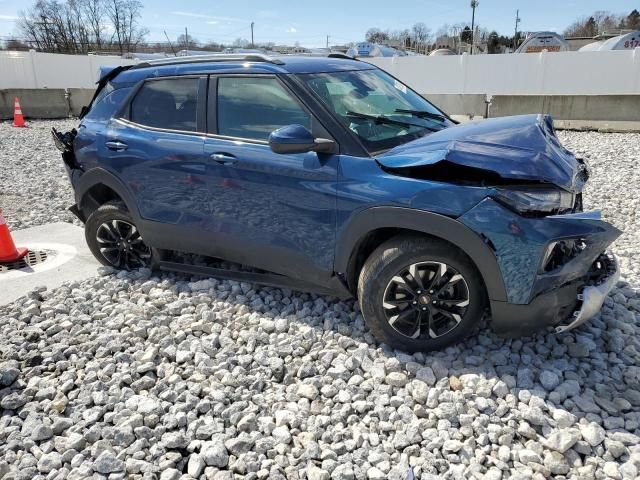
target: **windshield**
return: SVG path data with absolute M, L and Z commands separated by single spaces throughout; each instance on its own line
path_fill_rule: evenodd
M 367 150 L 371 152 L 383 151 L 452 125 L 434 106 L 400 82 L 381 70 L 366 70 L 297 75 L 322 101 L 348 129 L 357 135 Z

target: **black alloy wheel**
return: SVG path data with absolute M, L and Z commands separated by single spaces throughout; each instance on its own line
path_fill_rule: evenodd
M 464 278 L 456 269 L 442 262 L 429 261 L 412 264 L 397 272 L 388 283 L 383 298 L 383 307 L 388 323 L 401 335 L 414 339 L 424 338 L 437 338 L 451 331 L 461 322 L 470 302 L 468 285 Z
M 409 234 L 395 236 L 383 243 L 370 254 L 360 272 L 357 291 L 359 304 L 366 324 L 377 339 L 394 348 L 412 352 L 437 350 L 461 341 L 479 326 L 486 311 L 487 297 L 483 279 L 471 259 L 454 245 L 443 240 L 425 235 Z
M 154 255 L 153 249 L 145 243 L 131 215 L 122 202 L 112 201 L 102 205 L 90 214 L 85 225 L 85 236 L 88 246 L 95 257 L 101 264 L 120 269 L 129 270 L 152 266 Z
M 116 268 L 129 270 L 142 267 L 148 266 L 151 258 L 151 252 L 148 246 L 145 245 L 140 234 L 134 224 L 121 220 L 111 220 L 101 224 L 96 231 L 96 240 L 99 246 L 100 253 L 110 264 Z

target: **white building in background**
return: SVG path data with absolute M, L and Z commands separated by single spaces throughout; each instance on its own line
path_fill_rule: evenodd
M 551 52 L 559 52 L 570 51 L 570 44 L 561 36 L 554 32 L 535 32 L 529 34 L 525 40 L 516 51 L 515 53 L 538 53 L 544 50 Z
M 434 50 L 429 53 L 429 56 L 443 56 L 456 55 L 458 54 L 454 51 L 448 48 L 439 48 L 435 50 Z
M 580 48 L 579 51 L 598 51 L 621 50 L 632 50 L 636 48 L 640 48 L 640 31 L 632 31 L 615 37 L 590 43 Z
M 345 54 L 355 58 L 360 57 L 384 57 L 407 56 L 407 53 L 401 50 L 394 48 L 378 44 L 367 42 L 360 42 L 348 49 Z
M 285 54 L 301 54 L 312 53 L 312 49 L 300 46 L 277 45 L 273 47 L 272 46 L 272 50 L 278 53 Z

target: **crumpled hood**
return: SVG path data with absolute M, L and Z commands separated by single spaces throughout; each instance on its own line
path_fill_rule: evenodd
M 522 115 L 483 120 L 450 127 L 397 147 L 384 153 L 376 158 L 381 165 L 388 169 L 410 168 L 437 164 L 444 161 L 470 168 L 485 170 L 511 180 L 540 181 L 553 184 L 573 192 L 581 191 L 588 177 L 586 165 L 561 145 L 555 133 L 551 117 L 547 115 Z

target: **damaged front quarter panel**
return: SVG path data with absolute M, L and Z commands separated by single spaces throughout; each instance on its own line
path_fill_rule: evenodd
M 536 296 L 586 276 L 593 263 L 622 232 L 600 218 L 599 212 L 589 212 L 565 215 L 555 215 L 538 218 L 528 218 L 520 216 L 488 197 L 457 219 L 477 233 L 487 238 L 493 246 L 503 278 L 509 302 L 515 304 L 527 304 Z M 549 271 L 545 271 L 542 264 L 545 254 L 554 242 L 578 239 L 585 244 L 573 257 L 568 257 L 566 262 Z

